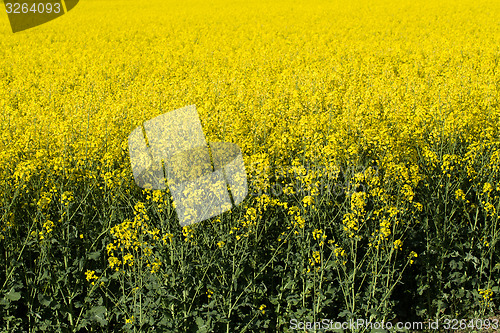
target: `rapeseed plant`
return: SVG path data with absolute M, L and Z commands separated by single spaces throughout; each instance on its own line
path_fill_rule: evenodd
M 189 1 L 179 7 L 170 1 L 133 2 L 122 0 L 110 2 L 88 2 L 85 9 L 31 31 L 0 40 L 6 52 L 0 62 L 0 236 L 2 282 L 0 311 L 7 331 L 28 331 L 38 328 L 48 331 L 121 329 L 128 330 L 282 331 L 292 317 L 319 318 L 332 315 L 390 321 L 403 315 L 403 307 L 420 319 L 456 314 L 463 316 L 498 307 L 500 155 L 498 85 L 499 4 L 491 1 L 408 1 L 376 0 L 367 5 L 364 1 L 263 2 L 238 3 Z M 196 103 L 207 140 L 231 142 L 241 147 L 248 177 L 250 195 L 240 206 L 200 224 L 180 227 L 169 190 L 141 190 L 135 186 L 130 166 L 127 137 L 134 128 L 163 113 Z

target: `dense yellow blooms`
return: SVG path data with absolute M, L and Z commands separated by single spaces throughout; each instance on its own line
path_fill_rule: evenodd
M 324 245 L 324 241 L 326 240 L 327 236 L 328 235 L 324 234 L 323 230 L 319 229 L 314 229 L 312 233 L 313 237 L 313 239 L 318 241 L 320 247 Z
M 308 273 L 310 272 L 312 267 L 321 265 L 321 253 L 318 251 L 313 251 L 312 254 L 312 258 L 310 258 L 308 259 L 310 267 L 308 267 L 306 272 Z M 319 267 L 316 268 L 319 269 Z
M 481 297 L 481 303 L 482 303 L 487 306 L 490 306 L 492 303 L 491 298 L 492 300 L 493 292 L 491 289 L 481 289 L 479 288 L 478 290 L 479 294 Z
M 127 138 L 131 131 L 148 119 L 187 105 L 196 104 L 207 140 L 231 142 L 242 148 L 251 199 L 245 202 L 227 233 L 238 243 L 266 231 L 264 214 L 279 211 L 283 226 L 276 235 L 280 245 L 299 235 L 311 235 L 315 246 L 323 251 L 328 232 L 332 254 L 345 265 L 349 255 L 348 242 L 366 241 L 371 250 L 411 251 L 403 233 L 411 227 L 402 217 L 425 211 L 429 179 L 450 191 L 445 200 L 458 200 L 467 214 L 478 216 L 481 211 L 486 221 L 498 222 L 500 157 L 499 122 L 499 2 L 484 0 L 421 0 L 258 1 L 242 2 L 188 0 L 181 7 L 173 1 L 87 1 L 69 14 L 27 32 L 0 39 L 0 47 L 6 51 L 0 59 L 0 191 L 11 191 L 0 197 L 0 241 L 15 222 L 15 216 L 35 216 L 25 213 L 30 206 L 37 214 L 31 236 L 43 244 L 60 231 L 60 221 L 80 213 L 77 207 L 88 198 L 109 200 L 109 207 L 135 190 L 128 157 Z M 175 206 L 169 203 L 169 191 L 142 191 L 144 201 L 130 204 L 133 218 L 110 217 L 105 228 L 108 269 L 119 271 L 136 269 L 142 264 L 154 275 L 168 264 L 157 257 L 159 247 L 170 247 L 175 242 L 174 235 L 160 230 L 158 216 L 165 219 Z M 178 235 L 183 246 L 190 246 L 202 238 L 195 226 L 184 226 Z M 323 252 L 313 251 L 303 258 L 308 270 L 322 265 Z M 325 216 L 334 216 L 339 228 L 313 225 Z M 13 197 L 23 194 L 27 197 L 15 212 L 7 211 Z M 225 253 L 233 239 L 219 238 L 212 245 Z M 330 211 L 316 220 L 310 216 L 321 207 L 325 210 L 327 203 Z M 86 271 L 87 282 L 96 280 L 95 271 Z M 412 265 L 418 254 L 412 250 L 406 258 Z M 478 290 L 484 299 L 491 299 L 491 290 Z M 80 241 L 89 239 L 76 225 Z M 334 242 L 334 230 L 346 236 Z M 100 6 L 113 10 L 114 20 Z M 149 213 L 151 204 L 159 216 Z M 491 247 L 485 237 L 480 244 Z M 0 29 L 8 30 L 4 19 Z
M 154 248 L 160 244 L 167 245 L 167 239 L 171 240 L 172 235 L 167 233 L 162 236 L 161 243 L 159 235 L 160 229 L 153 228 L 148 225 L 149 217 L 143 202 L 138 202 L 134 208 L 135 215 L 133 221 L 127 220 L 111 228 L 111 234 L 113 238 L 113 242 L 107 244 L 106 249 L 108 257 L 108 266 L 117 271 L 134 266 L 136 261 L 141 260 L 146 264 L 151 273 L 156 273 L 161 265 L 161 262 L 154 252 Z
M 93 286 L 95 283 L 96 282 L 92 280 L 98 280 L 98 276 L 95 273 L 95 271 L 88 270 L 85 272 L 86 278 L 86 280 L 92 284 Z

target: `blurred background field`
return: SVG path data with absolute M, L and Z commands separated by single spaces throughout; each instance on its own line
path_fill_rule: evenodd
M 489 318 L 500 312 L 499 214 L 500 118 L 500 4 L 495 1 L 360 1 L 203 1 L 174 1 L 82 0 L 71 12 L 53 21 L 22 33 L 11 33 L 6 14 L 0 22 L 0 307 L 0 331 L 129 332 L 165 331 L 180 332 L 262 332 L 289 331 L 291 320 L 306 321 L 363 319 L 381 322 Z M 208 141 L 232 142 L 242 147 L 251 193 L 240 206 L 220 216 L 189 227 L 180 228 L 168 191 L 143 191 L 134 184 L 127 149 L 127 137 L 132 130 L 150 118 L 195 103 Z

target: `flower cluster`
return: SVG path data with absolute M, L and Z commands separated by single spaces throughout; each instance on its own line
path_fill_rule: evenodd
M 161 260 L 155 255 L 154 250 L 155 245 L 161 243 L 159 238 L 160 230 L 156 228 L 151 228 L 148 224 L 149 217 L 143 202 L 138 202 L 134 208 L 135 215 L 133 220 L 127 220 L 111 228 L 111 234 L 113 237 L 113 242 L 107 244 L 108 265 L 112 269 L 119 271 L 128 267 L 134 266 L 137 261 L 144 263 L 152 273 L 156 273 L 161 265 Z M 166 233 L 162 238 L 162 244 L 167 243 L 167 239 L 171 239 L 172 235 Z

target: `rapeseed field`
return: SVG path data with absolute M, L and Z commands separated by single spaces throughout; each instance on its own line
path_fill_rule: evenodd
M 288 332 L 339 328 L 333 324 L 360 319 L 396 328 L 396 323 L 438 321 L 466 331 L 497 328 L 500 308 L 500 132 L 500 2 L 483 0 L 432 0 L 184 1 L 81 0 L 69 13 L 45 24 L 13 34 L 5 14 L 0 24 L 0 332 Z M 240 146 L 248 175 L 249 193 L 244 202 L 220 216 L 180 228 L 169 190 L 143 190 L 134 183 L 126 140 L 133 129 L 157 116 L 193 103 L 197 108 L 207 140 L 230 142 Z M 356 332 L 371 331 L 367 326 L 351 327 Z M 406 330 L 426 331 L 427 325 Z

